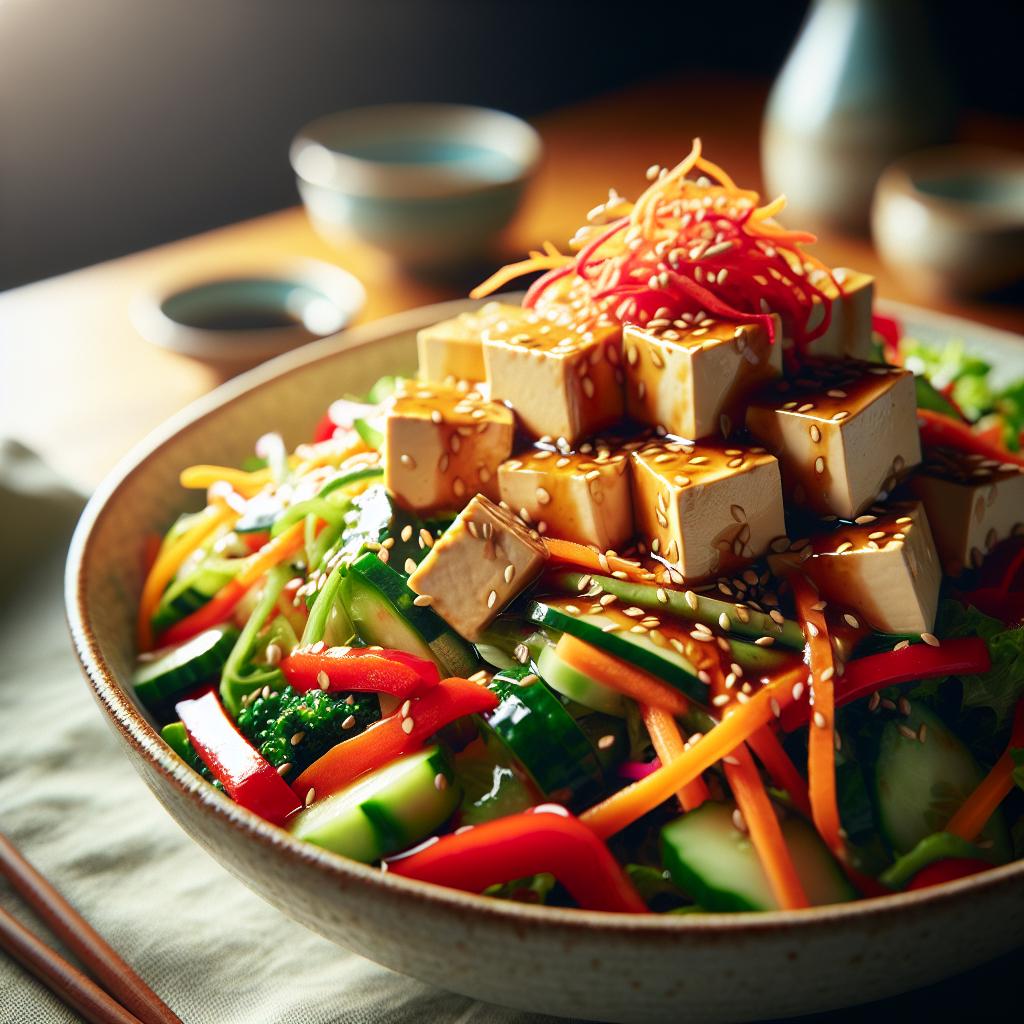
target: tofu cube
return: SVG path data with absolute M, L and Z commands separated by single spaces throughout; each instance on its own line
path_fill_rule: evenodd
M 419 374 L 421 380 L 443 382 L 465 381 L 478 382 L 486 379 L 482 336 L 485 329 L 506 321 L 512 323 L 521 321 L 525 311 L 520 307 L 491 301 L 477 310 L 470 311 L 420 330 L 417 335 Z
M 461 635 L 475 642 L 501 611 L 539 576 L 547 558 L 547 549 L 537 533 L 528 529 L 516 516 L 477 493 L 438 540 L 408 580 L 409 587 L 427 600 L 432 608 Z
M 520 453 L 499 467 L 499 487 L 502 501 L 527 522 L 536 524 L 541 533 L 597 547 L 601 551 L 618 549 L 631 538 L 634 529 L 627 455 L 606 446 L 583 445 L 580 452 L 566 454 L 553 450 L 536 448 Z
M 604 320 L 594 325 L 574 325 L 567 312 L 528 312 L 524 322 L 502 321 L 484 329 L 484 357 L 491 398 L 510 403 L 524 429 L 535 437 L 559 439 L 571 446 L 621 419 L 623 410 L 620 326 Z
M 899 633 L 930 632 L 934 627 L 942 570 L 925 510 L 918 501 L 873 510 L 853 523 L 844 523 L 812 540 L 812 555 L 801 563 L 801 568 L 814 582 L 823 598 L 844 609 L 849 609 L 865 623 L 882 632 Z
M 935 541 L 945 572 L 957 576 L 966 569 L 978 567 L 988 552 L 998 543 L 1024 530 L 1024 467 L 953 449 L 936 447 L 926 449 L 921 469 L 911 480 L 910 489 L 924 505 L 931 523 Z
M 796 504 L 807 506 L 820 515 L 836 515 L 850 520 L 891 491 L 902 475 L 921 461 L 913 374 L 897 368 L 852 361 L 824 360 L 806 363 L 796 375 L 780 379 L 749 402 L 745 421 L 752 435 L 779 457 L 787 493 Z
M 484 400 L 478 392 L 442 385 L 405 382 L 389 403 L 385 420 L 385 484 L 398 503 L 416 512 L 459 511 L 477 491 L 497 500 L 498 494 L 497 469 L 511 454 L 514 435 L 514 419 L 511 411 L 501 404 Z
M 782 372 L 782 324 L 776 316 L 776 341 L 773 345 L 765 328 L 759 324 L 740 324 L 704 319 L 699 325 L 664 319 L 653 320 L 644 327 L 629 324 L 623 331 L 623 349 L 626 379 L 626 410 L 637 421 L 664 428 L 668 433 L 691 439 L 717 436 L 728 437 L 735 426 L 742 427 L 745 401 L 753 390 Z
M 632 453 L 634 510 L 638 531 L 649 545 L 651 552 L 678 570 L 687 581 L 726 574 L 763 554 L 773 541 L 786 535 L 779 463 L 764 449 L 671 441 L 650 442 Z
M 831 299 L 831 320 L 825 332 L 808 346 L 807 355 L 818 358 L 848 358 L 869 361 L 872 357 L 872 322 L 874 295 L 874 277 L 846 268 L 837 268 L 832 272 L 839 286 L 838 290 L 827 276 L 815 281 L 816 286 Z M 824 316 L 824 307 L 817 299 L 808 325 L 813 328 L 819 326 Z

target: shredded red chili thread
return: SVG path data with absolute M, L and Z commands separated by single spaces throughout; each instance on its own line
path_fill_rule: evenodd
M 652 169 L 655 180 L 632 206 L 614 195 L 615 209 L 629 212 L 608 223 L 601 223 L 603 207 L 591 212 L 595 222 L 587 225 L 574 237 L 575 256 L 563 254 L 549 243 L 526 260 L 503 268 L 472 292 L 474 297 L 485 296 L 520 276 L 540 270 L 546 271 L 529 289 L 522 305 L 541 311 L 568 308 L 580 322 L 611 321 L 645 324 L 660 319 L 697 325 L 709 317 L 762 325 L 773 343 L 777 324 L 770 311 L 777 312 L 799 353 L 830 328 L 832 302 L 843 290 L 831 271 L 803 250 L 802 245 L 816 239 L 807 232 L 785 230 L 772 219 L 786 204 L 782 197 L 762 207 L 757 192 L 739 189 L 722 169 L 702 157 L 698 139 L 688 156 L 672 170 Z

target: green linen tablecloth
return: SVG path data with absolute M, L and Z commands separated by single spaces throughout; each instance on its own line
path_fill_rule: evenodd
M 507 1024 L 537 1024 L 546 1019 L 488 1006 L 397 975 L 324 940 L 278 913 L 216 864 L 178 828 L 131 769 L 88 692 L 72 652 L 63 617 L 62 578 L 64 552 L 82 503 L 20 445 L 0 445 L 0 827 L 188 1024 Z M 1015 1005 L 1016 978 L 1023 960 L 1018 955 L 922 993 L 817 1019 L 833 1022 L 855 1021 L 882 1013 L 989 1016 L 984 1008 Z M 0 1024 L 64 1024 L 79 1018 L 0 952 Z M 43 930 L 0 880 L 0 903 L 38 931 Z

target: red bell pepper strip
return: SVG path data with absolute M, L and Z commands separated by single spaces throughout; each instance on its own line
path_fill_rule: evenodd
M 316 800 L 341 789 L 356 778 L 393 760 L 403 754 L 420 748 L 429 737 L 448 724 L 464 716 L 493 710 L 499 702 L 496 696 L 484 686 L 461 678 L 454 677 L 442 681 L 423 696 L 413 701 L 407 715 L 396 712 L 357 735 L 336 745 L 301 773 L 292 785 L 293 790 L 304 802 L 312 789 Z
M 176 710 L 187 731 L 192 744 L 199 756 L 236 802 L 271 822 L 280 825 L 292 814 L 300 809 L 301 803 L 284 780 L 236 728 L 215 693 L 211 691 L 197 699 L 180 701 L 176 706 Z
M 937 861 L 927 866 L 918 872 L 905 887 L 908 890 L 918 890 L 972 875 L 991 869 L 993 864 L 987 861 L 975 858 L 950 858 Z
M 1004 463 L 1024 465 L 1024 456 L 1010 451 L 1000 445 L 992 443 L 975 432 L 969 424 L 963 423 L 935 411 L 918 408 L 917 414 L 922 444 L 929 446 L 944 446 L 979 455 Z
M 882 339 L 884 353 L 888 361 L 895 365 L 902 365 L 902 358 L 899 345 L 902 334 L 900 323 L 895 319 L 875 313 L 872 317 L 872 328 Z
M 547 804 L 525 812 L 501 818 L 436 839 L 387 862 L 388 872 L 469 892 L 480 892 L 492 885 L 540 873 L 552 873 L 583 909 L 626 913 L 649 913 L 648 908 L 604 843 L 593 832 L 559 805 Z
M 989 652 L 984 640 L 978 637 L 964 637 L 943 641 L 939 647 L 917 644 L 895 651 L 885 652 L 856 659 L 847 664 L 844 675 L 837 680 L 835 700 L 838 707 L 867 696 L 879 689 L 908 682 L 948 675 L 979 674 L 989 670 L 991 663 Z M 809 705 L 805 698 L 783 707 L 781 717 L 782 726 L 788 732 L 808 723 Z
M 288 681 L 295 689 L 303 692 L 320 689 L 330 692 L 345 692 L 349 691 L 387 693 L 401 699 L 415 696 L 438 685 L 441 676 L 433 663 L 403 652 L 360 648 L 329 648 L 322 653 L 296 652 L 282 659 L 279 666 Z

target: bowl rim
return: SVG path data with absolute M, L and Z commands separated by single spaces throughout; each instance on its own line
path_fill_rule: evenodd
M 97 531 L 119 489 L 143 469 L 150 458 L 173 442 L 179 434 L 199 430 L 222 407 L 307 366 L 478 307 L 481 301 L 453 300 L 395 314 L 304 346 L 244 373 L 189 404 L 137 444 L 114 467 L 90 498 L 72 537 L 65 570 L 65 612 L 75 652 L 96 700 L 125 740 L 179 793 L 228 827 L 295 864 L 311 866 L 342 883 L 380 887 L 392 897 L 511 925 L 545 925 L 580 932 L 627 936 L 691 937 L 709 933 L 719 936 L 759 934 L 787 930 L 795 935 L 824 926 L 884 918 L 888 914 L 961 900 L 1024 877 L 1024 859 L 930 888 L 793 911 L 706 913 L 697 915 L 627 914 L 538 906 L 505 901 L 398 876 L 303 842 L 237 804 L 206 783 L 176 756 L 117 682 L 113 671 L 102 655 L 86 601 L 88 569 Z M 913 316 L 954 329 L 1021 342 L 1023 338 L 1013 333 L 901 304 L 880 302 L 880 309 L 897 316 Z M 519 295 L 502 294 L 498 299 L 516 301 Z
M 883 172 L 876 187 L 876 208 L 898 197 L 915 204 L 932 214 L 960 224 L 966 228 L 1013 231 L 1024 227 L 1024 213 L 1015 210 L 1008 204 L 995 204 L 969 199 L 961 199 L 923 188 L 919 185 L 923 178 L 934 177 L 946 178 L 965 172 L 1019 179 L 1024 189 L 1024 155 L 1013 150 L 970 144 L 956 144 L 930 148 L 915 152 L 892 163 Z
M 506 189 L 530 178 L 539 163 L 544 149 L 539 132 L 528 122 L 511 113 L 494 108 L 456 103 L 383 103 L 350 108 L 318 117 L 298 130 L 289 148 L 290 163 L 297 177 L 308 185 L 363 198 L 419 199 L 484 193 Z M 352 155 L 332 145 L 328 138 L 339 127 L 375 135 L 383 122 L 413 125 L 412 131 L 426 138 L 464 137 L 467 132 L 453 132 L 453 125 L 475 122 L 493 126 L 485 148 L 494 150 L 509 158 L 515 170 L 490 180 L 467 172 L 450 161 L 393 163 Z M 429 123 L 438 125 L 433 132 L 424 131 Z

